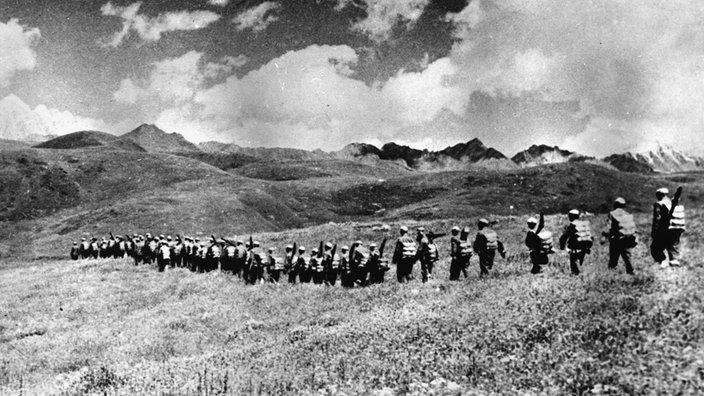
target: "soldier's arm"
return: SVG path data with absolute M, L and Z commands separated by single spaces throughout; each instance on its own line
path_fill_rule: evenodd
M 559 239 L 559 245 L 561 250 L 564 250 L 567 242 L 571 235 L 571 228 L 572 227 L 568 226 L 563 230 L 563 232 Z
M 652 226 L 651 237 L 655 237 L 658 233 L 661 220 L 660 205 L 656 203 L 653 208 L 653 217 Z

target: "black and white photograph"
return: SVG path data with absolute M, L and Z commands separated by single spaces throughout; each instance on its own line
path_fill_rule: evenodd
M 0 395 L 375 395 L 704 395 L 704 151 L 704 0 L 0 0 Z

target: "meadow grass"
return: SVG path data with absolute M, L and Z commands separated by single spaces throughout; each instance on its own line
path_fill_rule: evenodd
M 597 244 L 579 276 L 570 276 L 564 253 L 558 253 L 542 275 L 530 275 L 519 223 L 523 218 L 501 218 L 497 228 L 509 250 L 508 260 L 498 259 L 491 275 L 481 279 L 475 257 L 468 278 L 457 282 L 447 281 L 449 262 L 440 261 L 432 282 L 398 285 L 392 268 L 385 284 L 349 290 L 313 285 L 245 285 L 239 279 L 223 273 L 195 274 L 181 268 L 158 273 L 153 266 L 135 266 L 128 260 L 5 262 L 0 270 L 0 394 L 159 394 L 163 395 L 274 394 L 701 394 L 704 390 L 704 269 L 701 265 L 701 213 L 692 211 L 683 267 L 663 270 L 653 265 L 647 250 L 648 237 L 634 252 L 635 276 L 625 275 L 622 263 L 616 271 L 606 270 L 606 248 Z M 380 241 L 382 235 L 373 224 L 328 224 L 306 229 L 254 235 L 266 245 L 297 242 L 311 246 L 321 239 Z M 471 221 L 455 219 L 423 223 L 437 231 Z M 555 232 L 562 218 L 550 217 L 547 222 Z M 449 238 L 440 238 L 440 249 L 447 255 Z M 647 218 L 639 216 L 640 229 L 645 229 Z

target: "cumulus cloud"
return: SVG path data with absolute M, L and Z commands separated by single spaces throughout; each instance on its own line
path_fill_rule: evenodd
M 195 51 L 190 51 L 181 56 L 166 59 L 152 63 L 150 73 L 145 82 L 134 82 L 132 78 L 123 79 L 118 89 L 113 95 L 114 99 L 121 103 L 134 104 L 141 100 L 152 98 L 156 98 L 169 103 L 180 103 L 190 100 L 208 79 L 215 79 L 230 74 L 233 70 L 246 64 L 247 58 L 243 56 L 234 57 L 226 56 L 216 62 L 203 63 L 203 53 Z
M 267 1 L 243 12 L 236 16 L 232 21 L 236 25 L 238 30 L 252 29 L 252 31 L 257 32 L 263 31 L 268 26 L 272 23 L 278 20 L 278 18 L 275 13 L 281 6 L 279 3 L 271 1 Z
M 116 6 L 109 2 L 101 6 L 101 13 L 105 16 L 115 16 L 120 17 L 123 21 L 122 29 L 114 34 L 107 44 L 113 47 L 119 46 L 129 35 L 131 31 L 136 32 L 144 41 L 156 41 L 160 39 L 162 34 L 167 32 L 195 30 L 203 28 L 220 19 L 219 15 L 213 12 L 207 11 L 188 11 L 168 12 L 152 18 L 138 13 L 142 3 L 140 2 L 134 3 L 128 6 Z
M 33 46 L 35 42 L 40 36 L 40 31 L 36 28 L 28 28 L 19 23 L 18 19 L 11 19 L 6 23 L 0 22 L 0 87 L 6 86 L 9 82 L 14 73 L 20 70 L 30 70 L 34 68 L 36 64 L 36 56 L 33 50 Z
M 252 145 L 337 149 L 350 142 L 400 139 L 404 141 L 414 139 L 412 126 L 417 124 L 430 125 L 442 112 L 461 113 L 466 100 L 450 78 L 456 71 L 447 58 L 429 64 L 424 71 L 410 73 L 400 72 L 384 84 L 369 86 L 352 77 L 352 68 L 358 60 L 356 52 L 348 46 L 312 46 L 301 50 L 288 52 L 242 77 L 230 76 L 223 82 L 197 92 L 192 102 L 164 110 L 158 117 L 157 124 L 182 132 L 192 139 L 198 141 L 216 139 Z M 436 142 L 447 142 L 440 137 Z
M 459 13 L 447 17 L 455 24 L 457 41 L 449 57 L 459 70 L 457 80 L 466 93 L 482 93 L 474 97 L 480 104 L 469 102 L 467 120 L 479 119 L 485 130 L 500 134 L 518 130 L 517 119 L 523 123 L 523 131 L 518 134 L 588 154 L 603 154 L 647 146 L 654 141 L 667 142 L 679 140 L 670 136 L 693 137 L 699 144 L 704 143 L 703 125 L 704 91 L 704 27 L 701 23 L 704 11 L 697 0 L 684 0 L 663 4 L 642 0 L 625 3 L 608 1 L 584 2 L 574 0 L 520 1 L 475 0 Z M 516 110 L 501 117 L 490 118 L 508 102 L 514 102 Z M 516 118 L 516 114 L 537 104 L 544 111 Z M 508 145 L 509 151 L 521 148 Z
M 403 24 L 408 28 L 412 27 L 414 23 L 422 14 L 425 8 L 429 4 L 429 0 L 362 0 L 361 2 L 352 0 L 338 0 L 336 9 L 341 10 L 348 6 L 356 6 L 365 10 L 367 14 L 366 18 L 362 19 L 353 25 L 353 29 L 366 33 L 371 38 L 376 41 L 380 41 L 387 40 L 390 36 L 393 28 L 399 24 Z
M 219 6 L 223 7 L 227 5 L 229 2 L 229 0 L 208 0 L 208 4 L 215 6 Z

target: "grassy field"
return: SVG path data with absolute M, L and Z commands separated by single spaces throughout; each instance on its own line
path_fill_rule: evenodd
M 701 212 L 692 209 L 683 267 L 663 270 L 653 265 L 647 250 L 647 234 L 634 254 L 636 276 L 625 275 L 622 265 L 615 271 L 606 270 L 606 246 L 597 245 L 578 278 L 570 275 L 564 252 L 557 253 L 543 275 L 532 276 L 522 244 L 522 218 L 503 217 L 497 227 L 510 253 L 507 260 L 499 259 L 491 275 L 480 280 L 475 257 L 468 278 L 458 282 L 447 281 L 449 263 L 444 259 L 436 270 L 436 278 L 427 283 L 395 284 L 393 268 L 385 284 L 351 290 L 311 285 L 247 285 L 223 273 L 195 274 L 179 269 L 158 273 L 153 266 L 134 266 L 127 260 L 0 262 L 0 394 L 159 394 L 163 395 L 268 394 L 637 394 L 702 394 L 704 387 L 704 279 Z M 345 242 L 358 238 L 378 242 L 386 235 L 373 224 L 350 223 L 255 235 L 267 246 L 297 241 L 310 247 L 322 238 Z M 423 224 L 437 232 L 471 220 L 434 220 Z M 556 231 L 562 220 L 558 217 L 548 218 L 549 227 Z M 648 218 L 639 215 L 639 228 L 646 231 Z M 441 238 L 439 247 L 446 256 L 448 238 Z M 602 219 L 591 218 L 596 229 Z

